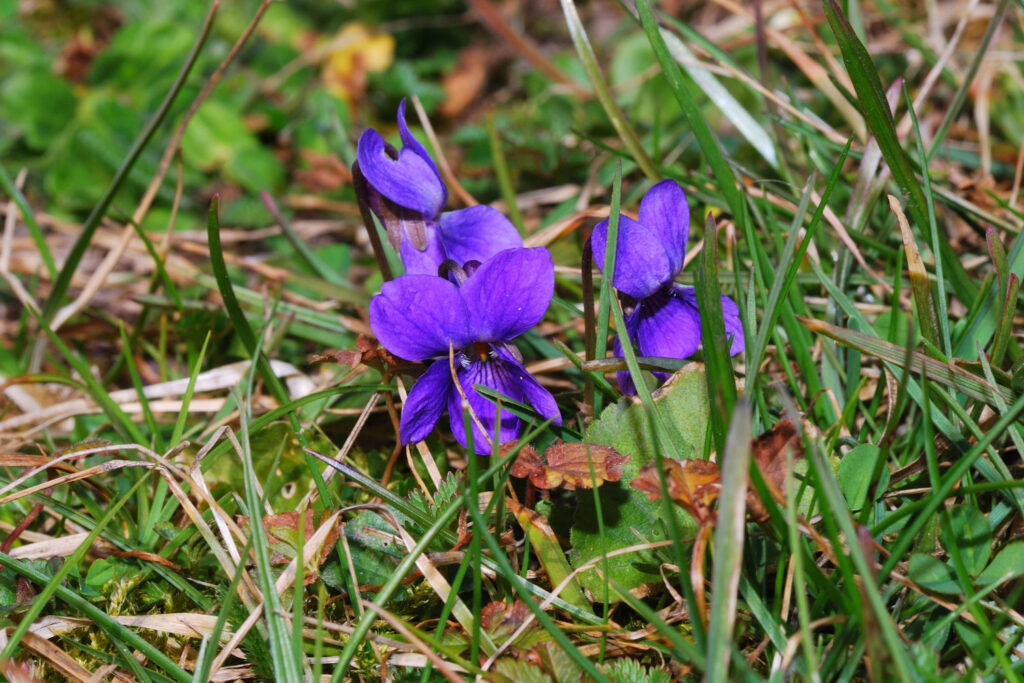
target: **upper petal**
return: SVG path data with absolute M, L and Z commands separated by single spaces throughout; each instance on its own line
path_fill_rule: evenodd
M 615 288 L 638 299 L 644 298 L 672 279 L 676 273 L 660 239 L 643 225 L 624 215 L 620 215 L 616 245 L 615 268 L 613 283 Z M 591 237 L 592 250 L 595 263 L 604 272 L 608 235 L 609 220 L 605 219 L 596 226 Z
M 485 360 L 473 360 L 458 370 L 459 382 L 468 402 L 480 425 L 470 417 L 475 453 L 486 455 L 492 452 L 490 442 L 494 440 L 497 423 L 497 445 L 518 438 L 522 431 L 523 422 L 512 413 L 503 408 L 499 409 L 495 403 L 479 394 L 473 387 L 478 384 L 488 387 L 516 401 L 522 401 L 524 396 L 522 387 L 514 367 L 500 359 L 489 358 Z M 451 430 L 457 441 L 465 447 L 467 443 L 461 397 L 457 390 L 452 390 L 449 395 L 449 410 Z M 480 431 L 481 424 L 485 431 Z
M 449 342 L 459 349 L 471 343 L 468 312 L 457 287 L 446 279 L 428 275 L 405 275 L 382 285 L 381 293 L 374 297 L 369 306 L 370 324 L 375 335 L 384 347 L 395 355 L 414 362 L 448 354 Z
M 686 251 L 686 245 L 688 238 L 690 215 L 688 203 L 684 192 L 675 180 L 667 179 L 653 185 L 641 201 L 639 211 L 639 222 L 658 238 L 669 259 L 674 276 L 682 269 Z
M 472 260 L 483 262 L 503 250 L 523 247 L 522 239 L 515 227 L 502 213 L 486 205 L 478 205 L 467 208 L 443 213 L 440 217 L 439 233 L 447 255 L 461 265 Z
M 403 444 L 413 443 L 424 439 L 433 428 L 447 404 L 448 392 L 454 389 L 448 359 L 441 359 L 431 364 L 427 370 L 415 383 L 410 390 L 402 409 L 399 433 Z
M 405 148 L 410 150 L 423 159 L 430 168 L 435 176 L 443 194 L 443 199 L 440 204 L 438 211 L 447 203 L 448 196 L 446 187 L 436 164 L 426 149 L 410 131 L 406 121 L 406 100 L 404 97 L 399 105 L 397 115 L 397 121 L 399 129 L 400 137 Z
M 461 292 L 467 308 L 475 341 L 509 341 L 536 325 L 542 318 L 550 303 L 554 288 L 554 267 L 549 253 L 544 247 L 504 250 L 485 261 L 462 286 Z
M 406 146 L 400 151 L 397 159 L 390 157 L 385 141 L 376 130 L 368 129 L 360 137 L 357 148 L 357 158 L 360 169 L 367 180 L 380 194 L 399 205 L 419 212 L 429 217 L 435 217 L 447 202 L 447 192 L 432 162 L 428 157 L 421 156 L 420 152 L 425 153 L 421 144 L 419 150 Z

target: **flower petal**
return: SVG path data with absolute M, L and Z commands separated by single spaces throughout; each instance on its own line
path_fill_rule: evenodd
M 405 275 L 382 285 L 381 293 L 374 297 L 369 306 L 370 325 L 376 337 L 389 352 L 407 360 L 416 361 L 447 355 L 449 342 L 459 349 L 473 342 L 469 332 L 469 316 L 457 287 L 446 279 L 427 275 Z
M 700 317 L 694 288 L 677 285 L 673 285 L 638 303 L 636 313 L 636 340 L 641 356 L 658 356 L 683 359 L 692 355 L 700 345 L 701 337 Z
M 684 192 L 677 182 L 671 179 L 666 179 L 654 185 L 641 200 L 638 219 L 641 224 L 657 237 L 669 259 L 673 276 L 682 269 L 686 252 L 686 245 L 688 238 L 690 215 L 688 203 Z
M 467 308 L 475 341 L 499 342 L 512 340 L 538 323 L 548 308 L 554 289 L 554 266 L 547 249 L 539 248 L 510 249 L 500 252 L 483 263 L 463 285 L 461 292 Z
M 447 203 L 448 195 L 447 190 L 437 166 L 424 145 L 410 132 L 406 120 L 406 101 L 404 97 L 399 105 L 397 113 L 397 121 L 401 140 L 405 148 L 410 150 L 422 159 L 431 169 L 441 189 L 443 198 L 438 211 Z M 431 214 L 436 216 L 437 212 Z
M 500 346 L 494 346 L 495 351 L 499 358 L 507 363 L 519 382 L 525 402 L 531 406 L 544 420 L 551 419 L 554 425 L 561 425 L 562 421 L 557 404 L 552 394 L 538 382 L 510 352 Z
M 512 413 L 501 407 L 499 417 L 497 405 L 477 392 L 472 386 L 479 384 L 495 390 L 517 401 L 523 401 L 523 391 L 515 367 L 500 359 L 489 358 L 485 360 L 473 359 L 458 371 L 459 382 L 474 413 L 486 431 L 486 437 L 475 421 L 471 420 L 475 453 L 488 456 L 492 451 L 490 443 L 495 437 L 495 423 L 500 419 L 498 431 L 498 445 L 517 438 L 522 433 L 523 422 Z M 453 389 L 448 396 L 448 406 L 451 430 L 457 441 L 465 447 L 467 443 L 460 393 Z
M 429 222 L 424 225 L 423 229 L 426 239 L 425 248 L 421 250 L 417 248 L 407 234 L 403 237 L 400 248 L 400 256 L 405 268 L 405 273 L 411 275 L 426 275 L 437 276 L 440 265 L 446 258 L 442 243 L 436 229 Z
M 616 248 L 615 269 L 613 284 L 616 289 L 638 299 L 648 296 L 674 277 L 676 273 L 659 237 L 639 223 L 624 215 L 620 215 Z M 595 227 L 591 240 L 594 261 L 604 273 L 609 222 L 606 218 Z
M 522 239 L 515 227 L 502 213 L 486 205 L 478 205 L 469 208 L 443 213 L 440 217 L 439 233 L 448 257 L 454 260 L 460 265 L 472 260 L 483 262 L 503 250 L 523 247 Z
M 414 443 L 425 439 L 432 430 L 448 402 L 448 393 L 454 390 L 448 359 L 440 359 L 432 364 L 411 388 L 402 409 L 399 433 L 403 444 Z
M 618 370 L 616 374 L 616 379 L 622 393 L 626 395 L 636 395 L 636 388 L 629 370 Z M 635 309 L 625 320 L 627 336 L 635 346 L 638 318 L 638 310 Z M 623 347 L 617 334 L 614 339 L 613 350 L 613 355 L 617 358 L 624 358 Z
M 416 150 L 407 146 L 400 151 L 396 160 L 389 155 L 385 141 L 376 130 L 368 129 L 359 138 L 357 149 L 357 158 L 360 169 L 370 185 L 386 198 L 403 207 L 415 210 L 429 217 L 435 217 L 447 202 L 447 193 L 432 162 L 423 158 Z
M 745 338 L 742 323 L 739 312 L 738 306 L 729 296 L 721 295 L 725 330 L 727 335 L 733 337 L 730 349 L 730 355 L 737 355 L 745 350 Z

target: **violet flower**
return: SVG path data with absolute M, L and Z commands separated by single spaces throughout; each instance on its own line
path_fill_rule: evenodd
M 696 352 L 701 340 L 700 314 L 694 288 L 672 282 L 683 268 L 689 228 L 689 208 L 684 192 L 674 180 L 668 179 L 655 184 L 641 200 L 638 221 L 620 214 L 613 286 L 636 302 L 625 321 L 628 335 L 641 355 L 684 359 Z M 722 304 L 726 334 L 732 336 L 730 353 L 735 356 L 744 349 L 743 329 L 736 303 L 723 294 Z M 609 220 L 605 219 L 595 227 L 591 241 L 595 261 L 603 273 L 608 234 Z M 635 387 L 627 370 L 616 374 L 623 393 L 635 394 Z M 615 339 L 615 355 L 622 356 L 621 342 Z M 661 381 L 668 377 L 668 373 L 654 372 Z
M 524 246 L 519 233 L 502 213 L 484 204 L 442 214 L 449 195 L 437 167 L 425 148 L 409 131 L 405 118 L 405 99 L 399 106 L 397 120 L 403 147 L 398 151 L 386 142 L 377 130 L 365 130 L 358 141 L 355 176 L 362 175 L 367 184 L 365 201 L 387 230 L 390 243 L 399 252 L 407 274 L 437 275 L 439 266 L 448 258 L 460 264 L 475 260 L 482 262 L 502 250 Z
M 402 410 L 399 433 L 403 444 L 422 440 L 428 435 L 446 407 L 449 413 L 451 432 L 464 447 L 467 443 L 462 406 L 462 398 L 454 383 L 449 362 L 449 344 L 454 348 L 455 368 L 459 384 L 484 431 L 473 421 L 473 440 L 477 453 L 489 454 L 498 421 L 498 445 L 520 436 L 524 422 L 503 408 L 498 416 L 496 404 L 480 395 L 473 387 L 479 383 L 510 398 L 530 405 L 544 418 L 562 424 L 554 397 L 525 370 L 517 348 L 509 342 L 539 323 L 547 309 L 554 291 L 553 261 L 545 248 L 519 248 L 502 251 L 483 263 L 468 262 L 463 269 L 448 262 L 449 277 L 406 275 L 385 283 L 369 305 L 370 327 L 383 346 L 396 356 L 412 361 L 436 359 L 411 388 Z

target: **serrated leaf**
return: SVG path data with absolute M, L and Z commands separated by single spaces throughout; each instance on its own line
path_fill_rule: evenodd
M 497 673 L 505 679 L 517 683 L 555 683 L 552 678 L 539 667 L 525 661 L 509 658 L 499 659 L 496 664 L 495 669 Z

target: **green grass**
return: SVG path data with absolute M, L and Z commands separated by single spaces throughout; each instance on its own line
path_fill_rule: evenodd
M 1024 122 L 1018 66 L 1003 57 L 1019 36 L 1007 1 L 961 38 L 951 63 L 936 62 L 960 18 L 886 3 L 801 5 L 807 24 L 790 12 L 755 19 L 728 3 L 667 16 L 662 5 L 642 0 L 634 8 L 564 1 L 515 20 L 499 38 L 448 0 L 359 3 L 332 12 L 284 3 L 167 6 L 120 0 L 115 23 L 95 2 L 23 15 L 17 3 L 0 3 L 0 193 L 6 229 L 0 261 L 0 677 L 62 680 L 103 670 L 149 681 L 205 681 L 216 675 L 267 680 L 451 680 L 544 681 L 1021 680 L 1024 495 L 1024 354 L 1019 330 L 1024 218 L 1013 197 Z M 423 365 L 389 366 L 373 347 L 366 306 L 400 260 L 360 209 L 348 169 L 360 131 L 375 126 L 393 141 L 396 103 L 413 94 L 421 100 L 459 182 L 481 203 L 501 201 L 528 243 L 549 247 L 558 269 L 555 299 L 543 324 L 516 342 L 561 405 L 561 428 L 492 390 L 482 393 L 530 423 L 516 447 L 487 459 L 453 442 L 443 419 L 426 442 L 401 448 L 394 435 L 401 403 Z M 704 345 L 692 360 L 610 356 L 630 306 L 591 263 L 589 230 L 609 215 L 609 268 L 622 214 L 633 216 L 647 187 L 666 176 L 678 180 L 691 202 L 690 262 L 677 280 L 698 290 Z M 541 454 L 561 439 L 609 446 L 630 457 L 618 482 L 544 492 L 511 473 L 527 444 Z M 354 20 L 395 39 L 384 69 L 333 80 L 322 64 L 344 41 L 317 52 Z M 744 354 L 727 354 L 721 295 L 737 301 L 745 327 Z M 672 479 L 669 460 L 714 459 L 720 476 L 702 478 Z M 95 292 L 78 297 L 122 235 L 135 237 Z M 474 89 L 461 112 L 445 115 L 445 86 Z M 784 416 L 798 426 L 795 442 L 765 446 Z M 613 373 L 630 372 L 639 398 L 620 398 Z M 908 110 L 932 68 L 942 73 L 918 109 Z M 630 484 L 648 471 L 658 477 L 653 500 Z M 650 371 L 676 372 L 670 387 L 656 390 Z M 380 46 L 356 45 L 364 64 Z M 698 498 L 710 514 L 689 516 Z

